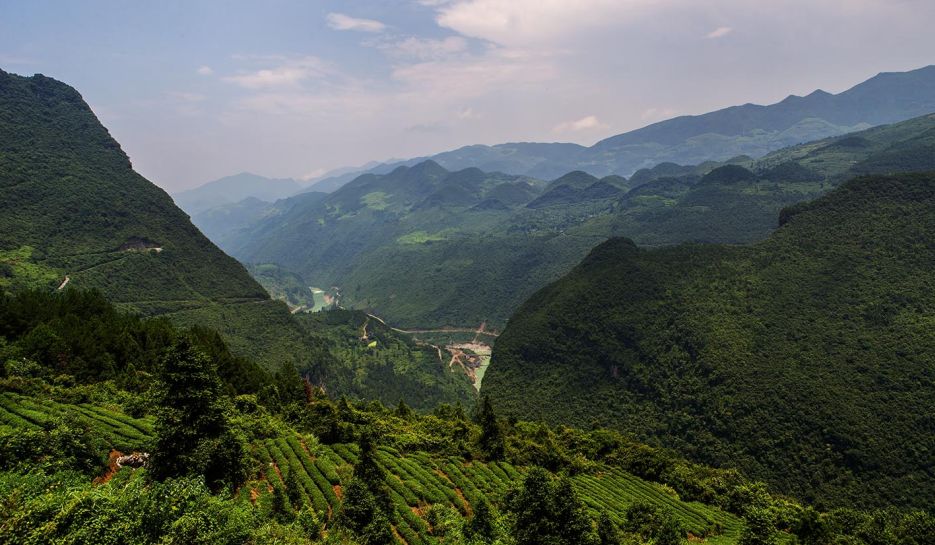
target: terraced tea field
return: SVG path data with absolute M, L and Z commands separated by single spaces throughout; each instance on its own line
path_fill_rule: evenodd
M 437 544 L 423 516 L 430 506 L 441 504 L 452 508 L 465 516 L 471 516 L 474 507 L 484 500 L 496 504 L 509 489 L 521 483 L 525 470 L 505 462 L 485 463 L 454 458 L 439 458 L 423 452 L 402 454 L 389 447 L 381 447 L 377 453 L 377 461 L 387 473 L 387 484 L 395 510 L 392 522 L 400 544 L 405 545 Z M 357 458 L 355 445 L 315 445 L 311 451 L 299 437 L 281 437 L 254 444 L 255 455 L 266 465 L 251 486 L 262 502 L 268 502 L 272 491 L 278 488 L 294 503 L 290 509 L 309 505 L 331 518 L 339 507 L 342 485 L 352 474 Z M 602 473 L 575 476 L 572 480 L 582 499 L 595 516 L 606 511 L 619 525 L 627 508 L 637 502 L 648 503 L 671 511 L 694 536 L 708 536 L 705 542 L 713 544 L 736 544 L 743 523 L 738 517 L 700 503 L 682 501 L 662 486 L 645 481 L 620 470 L 609 468 Z M 300 490 L 287 490 L 288 481 Z
M 438 457 L 425 452 L 403 453 L 383 445 L 378 449 L 376 459 L 387 474 L 387 484 L 394 507 L 392 525 L 400 545 L 429 545 L 440 543 L 431 533 L 424 515 L 431 505 L 445 505 L 466 516 L 472 515 L 474 507 L 484 501 L 497 505 L 509 489 L 520 485 L 526 470 L 504 462 L 487 463 L 452 457 Z M 321 445 L 297 433 L 255 442 L 250 449 L 258 465 L 253 479 L 237 492 L 244 499 L 269 510 L 276 490 L 284 500 L 286 513 L 310 507 L 331 521 L 340 508 L 343 486 L 352 476 L 358 458 L 356 444 Z M 618 525 L 622 522 L 627 508 L 637 502 L 649 503 L 667 510 L 677 517 L 694 536 L 707 536 L 705 543 L 724 545 L 736 543 L 743 523 L 739 518 L 704 504 L 683 501 L 663 486 L 643 480 L 621 470 L 608 467 L 601 471 L 573 476 L 572 481 L 585 504 L 595 516 L 606 512 Z M 100 431 L 115 449 L 127 452 L 145 448 L 153 436 L 153 417 L 135 419 L 116 409 L 88 403 L 67 404 L 8 393 L 0 393 L 0 427 L 39 429 L 55 418 L 69 413 Z
M 75 404 L 64 404 L 48 399 L 38 399 L 13 393 L 0 393 L 0 426 L 39 429 L 54 419 L 70 414 L 87 423 L 102 434 L 111 444 L 114 449 L 127 452 L 143 449 L 153 438 L 153 417 L 138 419 L 130 417 L 119 410 L 89 403 Z

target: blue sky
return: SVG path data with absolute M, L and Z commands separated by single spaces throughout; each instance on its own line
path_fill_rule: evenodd
M 245 170 L 276 177 L 312 177 L 332 168 L 391 158 L 424 155 L 469 144 L 514 141 L 572 141 L 584 144 L 675 115 L 697 113 L 738 103 L 767 103 L 820 88 L 836 93 L 881 71 L 907 70 L 935 63 L 935 2 L 923 0 L 558 0 L 222 1 L 86 1 L 0 0 L 0 69 L 21 74 L 43 73 L 75 86 L 130 155 L 138 171 L 170 192 Z

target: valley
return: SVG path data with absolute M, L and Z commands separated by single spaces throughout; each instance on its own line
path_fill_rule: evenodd
M 388 175 L 363 175 L 328 196 L 307 201 L 302 195 L 277 203 L 277 212 L 221 244 L 243 263 L 273 262 L 283 275 L 315 279 L 316 283 L 343 286 L 340 305 L 381 315 L 403 329 L 467 328 L 484 321 L 499 329 L 526 298 L 572 269 L 596 245 L 614 236 L 627 236 L 643 247 L 662 247 L 688 242 L 743 244 L 762 240 L 777 227 L 780 210 L 823 194 L 853 176 L 897 171 L 912 172 L 935 168 L 931 160 L 935 142 L 930 135 L 935 123 L 931 115 L 779 150 L 758 159 L 738 157 L 722 163 L 710 162 L 692 166 L 665 163 L 637 172 L 629 180 L 615 175 L 601 179 L 576 171 L 549 182 L 470 169 L 451 173 L 432 162 L 398 168 Z M 285 279 L 253 274 L 272 293 L 282 293 Z
M 626 47 L 661 3 L 619 8 L 613 2 L 521 4 L 459 0 L 382 5 L 284 1 L 272 16 L 267 6 L 108 6 L 104 17 L 84 4 L 30 14 L 33 5 L 0 6 L 0 64 L 56 68 L 89 93 L 44 75 L 0 74 L 0 545 L 45 543 L 128 545 L 922 545 L 935 535 L 935 68 L 880 73 L 854 86 L 851 78 L 890 58 L 882 53 L 921 34 L 904 25 L 894 40 L 868 39 L 845 23 L 906 8 L 881 5 L 834 13 L 834 24 L 785 28 L 805 10 L 792 9 L 767 23 L 859 63 L 844 67 L 812 47 L 805 62 L 749 49 L 758 66 L 738 70 L 756 35 L 753 12 L 685 5 L 634 58 Z M 715 59 L 667 77 L 678 69 L 661 50 L 672 48 Z M 765 105 L 739 102 L 738 96 L 780 97 L 822 81 L 840 92 L 812 91 Z M 836 31 L 882 51 L 858 55 Z M 222 33 L 229 16 L 240 22 L 236 44 Z M 614 57 L 575 53 L 593 40 Z M 32 45 L 10 49 L 10 38 L 24 28 Z M 92 35 L 61 15 L 103 31 Z

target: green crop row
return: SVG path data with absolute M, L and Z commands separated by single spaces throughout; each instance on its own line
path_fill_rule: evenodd
M 303 482 L 312 501 L 312 505 L 315 509 L 324 513 L 329 513 L 329 506 L 333 512 L 338 509 L 340 503 L 330 483 L 320 471 L 305 449 L 294 436 L 289 436 L 285 441 L 293 456 L 294 463 L 298 464 L 297 470 L 303 475 L 307 482 Z
M 376 459 L 387 475 L 386 482 L 393 507 L 392 522 L 399 541 L 411 545 L 434 545 L 438 541 L 430 533 L 421 510 L 436 504 L 453 507 L 467 517 L 480 502 L 497 502 L 507 490 L 521 484 L 524 470 L 504 462 L 464 462 L 459 458 L 437 459 L 424 452 L 404 454 L 382 446 L 376 453 Z M 585 505 L 595 513 L 606 513 L 618 524 L 623 522 L 627 508 L 640 501 L 668 510 L 695 535 L 710 535 L 718 529 L 722 532 L 716 539 L 738 532 L 743 523 L 739 519 L 720 510 L 692 502 L 685 502 L 659 485 L 645 481 L 621 470 L 609 469 L 601 473 L 575 476 L 572 480 Z M 319 446 L 314 456 L 296 435 L 267 440 L 256 446 L 257 458 L 267 464 L 266 477 L 271 487 L 285 490 L 285 482 L 297 483 L 303 488 L 302 500 L 321 512 L 335 513 L 341 505 L 335 489 L 348 474 L 347 466 L 357 461 L 356 445 Z M 276 472 L 273 464 L 280 469 L 283 481 Z
M 341 444 L 332 445 L 332 451 L 344 462 L 353 465 L 357 463 L 358 457 L 356 452 L 356 447 L 352 447 L 351 445 Z
M 461 491 L 465 498 L 471 506 L 475 506 L 487 500 L 486 495 L 479 489 L 475 486 L 474 482 L 467 478 L 462 471 L 460 462 L 449 462 L 444 465 L 447 474 L 452 481 Z
M 0 422 L 14 428 L 36 428 L 37 425 L 25 419 L 13 411 L 7 408 L 3 405 L 2 396 L 0 396 Z
M 152 437 L 152 424 L 144 420 L 134 419 L 119 412 L 89 404 L 74 405 L 58 403 L 52 400 L 39 401 L 33 398 L 7 393 L 0 395 L 0 409 L 3 413 L 0 417 L 0 421 L 5 422 L 15 427 L 39 427 L 61 414 L 70 413 L 92 426 L 112 443 L 114 447 L 123 450 L 142 448 Z

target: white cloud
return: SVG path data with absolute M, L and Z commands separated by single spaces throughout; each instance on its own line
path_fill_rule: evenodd
M 578 0 L 573 2 L 560 0 L 458 0 L 438 6 L 437 22 L 441 26 L 452 29 L 461 34 L 505 45 L 540 45 L 555 42 L 558 38 L 574 35 L 589 28 L 616 26 L 642 15 L 646 8 L 667 4 L 677 0 Z
M 466 120 L 473 119 L 480 117 L 472 108 L 467 107 L 458 111 L 456 115 L 458 119 L 462 120 Z
M 734 30 L 730 27 L 726 26 L 721 26 L 712 31 L 705 35 L 706 38 L 711 39 L 716 39 L 721 38 L 731 33 Z
M 213 75 L 214 72 L 212 68 L 208 66 L 204 65 L 197 69 L 197 74 L 204 76 L 208 76 Z
M 411 133 L 436 134 L 444 132 L 448 130 L 448 127 L 444 124 L 440 122 L 431 122 L 429 123 L 420 123 L 408 126 L 404 130 Z
M 394 79 L 407 85 L 407 93 L 419 93 L 424 97 L 435 99 L 459 99 L 475 97 L 506 88 L 516 90 L 555 79 L 558 75 L 556 68 L 547 55 L 515 49 L 491 48 L 480 55 L 468 56 L 440 61 L 436 60 L 397 66 L 392 73 Z
M 397 57 L 409 57 L 423 60 L 438 59 L 466 51 L 468 46 L 467 40 L 459 36 L 451 36 L 440 40 L 409 37 L 400 41 L 380 44 L 377 47 Z
M 379 21 L 370 19 L 356 18 L 340 13 L 329 13 L 327 16 L 328 25 L 332 28 L 338 30 L 349 30 L 367 32 L 382 32 L 387 26 Z
M 640 117 L 642 121 L 655 121 L 667 119 L 674 117 L 677 113 L 677 110 L 670 108 L 661 108 L 653 107 L 645 110 L 641 113 Z
M 8 55 L 0 53 L 0 64 L 14 64 L 21 65 L 32 64 L 36 64 L 35 60 L 30 58 L 13 55 Z
M 316 57 L 307 56 L 298 58 L 280 60 L 279 66 L 241 73 L 223 78 L 227 81 L 249 89 L 282 88 L 297 87 L 303 81 L 313 77 L 321 77 L 329 72 L 328 68 L 325 63 Z
M 594 115 L 590 115 L 580 119 L 561 123 L 553 128 L 553 133 L 562 133 L 577 132 L 609 128 L 608 125 L 602 122 Z
M 317 168 L 303 175 L 298 177 L 299 181 L 308 182 L 320 178 L 328 172 L 325 168 Z

